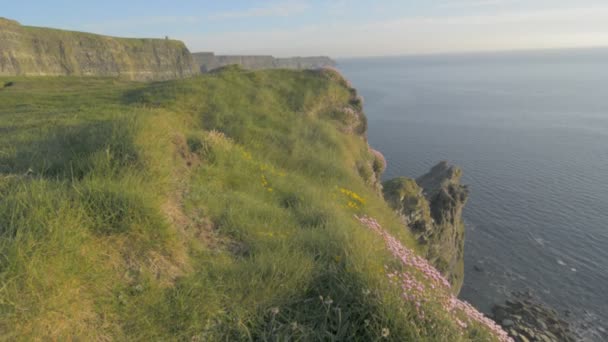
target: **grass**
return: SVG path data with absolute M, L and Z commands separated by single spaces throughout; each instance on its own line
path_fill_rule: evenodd
M 184 80 L 146 84 L 100 78 L 3 78 L 0 83 L 14 82 L 0 92 L 0 340 L 68 339 L 165 341 L 180 340 L 344 341 L 349 340 L 442 341 L 493 340 L 489 332 L 474 324 L 463 331 L 435 302 L 426 303 L 428 316 L 419 318 L 414 307 L 400 298 L 399 289 L 387 281 L 385 265 L 394 263 L 382 240 L 362 226 L 353 215 L 375 217 L 406 245 L 417 250 L 414 240 L 370 184 L 374 158 L 360 134 L 363 126 L 353 127 L 352 118 L 340 114 L 343 108 L 361 105 L 352 101 L 352 92 L 337 75 L 280 70 L 249 72 L 229 67 L 217 73 Z

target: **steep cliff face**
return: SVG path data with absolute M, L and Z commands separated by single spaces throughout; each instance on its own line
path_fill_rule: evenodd
M 23 26 L 14 21 L 0 18 L 0 76 L 30 75 L 35 76 L 65 75 L 84 76 L 110 76 L 121 77 L 133 80 L 161 80 L 187 77 L 196 74 L 198 71 L 190 53 L 182 42 L 168 39 L 138 39 L 118 38 L 78 32 Z
M 401 217 L 403 222 L 416 236 L 418 240 L 427 250 L 427 257 L 449 280 L 455 293 L 459 292 L 463 282 L 464 274 L 464 224 L 462 218 L 462 212 L 468 196 L 468 188 L 460 184 L 461 172 L 459 168 L 449 165 L 445 162 L 441 162 L 415 181 L 407 178 L 401 177 L 385 182 L 383 191 L 385 199 L 388 203 Z
M 414 234 L 420 243 L 425 243 L 433 229 L 433 221 L 431 217 L 429 204 L 423 193 L 423 189 L 418 186 L 414 179 L 403 177 L 399 177 L 388 181 L 383 184 L 383 191 L 385 199 L 390 205 L 399 215 L 404 223 Z
M 363 99 L 349 81 L 335 69 L 330 67 L 328 68 L 322 67 L 318 72 L 330 79 L 338 83 L 349 90 L 349 96 L 347 104 L 341 104 L 332 110 L 329 118 L 336 124 L 338 130 L 344 133 L 357 136 L 367 144 L 367 149 L 362 154 L 361 158 L 355 161 L 355 167 L 357 171 L 366 184 L 373 189 L 378 195 L 382 196 L 382 183 L 381 179 L 386 167 L 386 161 L 382 153 L 371 148 L 367 143 L 367 132 L 368 128 L 367 119 L 363 110 Z
M 305 57 L 277 58 L 267 55 L 216 55 L 211 52 L 200 52 L 192 54 L 194 59 L 198 65 L 201 72 L 205 73 L 228 65 L 236 64 L 246 69 L 253 70 L 283 68 L 286 69 L 312 69 L 330 66 L 335 66 L 336 63 L 328 57 L 321 56 L 319 57 Z

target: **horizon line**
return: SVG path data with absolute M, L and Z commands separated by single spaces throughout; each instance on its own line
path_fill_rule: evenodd
M 490 55 L 497 54 L 511 54 L 531 52 L 549 52 L 570 51 L 593 50 L 597 50 L 608 49 L 608 45 L 593 45 L 588 46 L 562 47 L 538 48 L 503 49 L 491 50 L 469 50 L 457 51 L 435 52 L 405 53 L 381 55 L 342 56 L 329 56 L 333 59 L 340 59 L 344 60 L 349 59 L 389 58 L 416 57 L 427 57 L 450 56 Z

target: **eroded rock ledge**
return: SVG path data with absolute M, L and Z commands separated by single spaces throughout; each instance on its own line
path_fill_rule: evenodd
M 387 202 L 401 217 L 405 226 L 416 236 L 418 240 L 426 249 L 427 259 L 448 278 L 455 294 L 459 293 L 464 279 L 464 224 L 462 218 L 462 212 L 468 196 L 468 188 L 460 184 L 461 170 L 442 161 L 431 169 L 428 173 L 415 180 L 404 177 L 395 178 L 384 183 L 383 188 L 384 197 Z

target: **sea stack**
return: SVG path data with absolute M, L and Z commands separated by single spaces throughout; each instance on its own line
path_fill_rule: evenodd
M 464 279 L 464 223 L 462 217 L 462 211 L 467 200 L 469 191 L 467 187 L 460 184 L 462 170 L 443 161 L 432 168 L 429 172 L 415 180 L 404 177 L 399 177 L 388 181 L 383 184 L 383 192 L 386 201 L 397 213 L 401 217 L 404 224 L 417 238 L 426 250 L 426 256 L 432 263 L 449 281 L 455 294 L 459 293 Z

